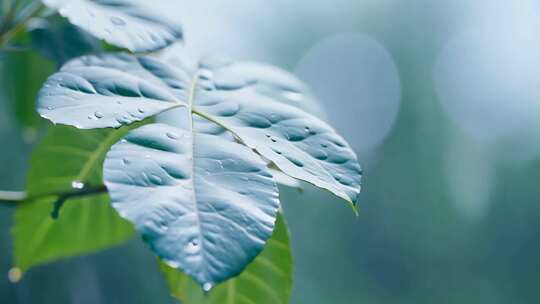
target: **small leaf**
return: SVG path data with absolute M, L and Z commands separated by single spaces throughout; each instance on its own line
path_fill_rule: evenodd
M 140 1 L 125 0 L 42 0 L 50 8 L 57 9 L 62 16 L 68 18 L 70 22 L 82 28 L 97 37 L 117 46 L 129 49 L 134 52 L 154 51 L 166 47 L 174 42 L 182 39 L 182 29 L 176 22 L 169 20 L 148 6 L 143 6 Z
M 119 217 L 110 205 L 108 196 L 105 194 L 73 199 L 66 203 L 58 220 L 53 220 L 50 215 L 56 196 L 50 193 L 64 192 L 74 188 L 78 189 L 82 185 L 102 185 L 102 164 L 104 157 L 110 146 L 125 134 L 125 130 L 103 130 L 82 132 L 69 127 L 57 126 L 49 129 L 49 133 L 39 145 L 33 155 L 28 180 L 28 193 L 30 197 L 42 197 L 39 199 L 26 202 L 16 208 L 13 231 L 15 265 L 26 272 L 30 267 L 68 257 L 95 252 L 124 242 L 134 234 L 131 224 Z
M 278 216 L 275 230 L 272 237 L 267 243 L 266 247 L 256 259 L 238 276 L 227 281 L 211 290 L 209 294 L 205 295 L 199 286 L 184 274 L 160 261 L 160 267 L 169 286 L 172 295 L 184 304 L 234 304 L 238 303 L 274 304 L 284 304 L 288 303 L 292 287 L 293 270 L 292 265 L 292 256 L 287 228 L 282 216 Z
M 161 124 L 151 124 L 132 131 L 108 153 L 104 166 L 105 183 L 110 193 L 113 205 L 120 215 L 134 223 L 137 229 L 156 254 L 174 268 L 180 268 L 203 286 L 214 285 L 240 273 L 246 266 L 263 248 L 265 243 L 271 236 L 279 206 L 277 188 L 265 163 L 248 148 L 220 137 L 192 132 Z

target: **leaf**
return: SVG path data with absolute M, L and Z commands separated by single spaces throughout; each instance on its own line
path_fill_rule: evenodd
M 82 28 L 97 37 L 117 46 L 126 48 L 133 52 L 141 52 L 154 51 L 165 47 L 181 39 L 183 35 L 181 27 L 175 22 L 167 19 L 149 6 L 143 6 L 140 1 L 128 0 L 42 0 L 49 7 L 55 9 L 72 23 Z
M 231 279 L 213 289 L 209 294 L 205 295 L 198 285 L 184 274 L 160 262 L 160 268 L 169 286 L 172 295 L 184 304 L 284 304 L 288 303 L 292 287 L 293 274 L 292 263 L 292 256 L 287 228 L 283 218 L 280 214 L 276 223 L 276 227 L 272 237 L 267 243 L 266 247 L 256 259 L 237 277 Z
M 12 108 L 19 123 L 26 127 L 35 127 L 39 126 L 41 120 L 35 111 L 36 98 L 40 88 L 49 75 L 55 71 L 54 64 L 32 51 L 25 51 L 21 52 L 13 52 L 5 53 L 1 59 L 2 63 L 2 77 L 3 87 L 6 91 L 4 98 L 9 101 L 11 108 Z
M 69 62 L 62 69 L 47 80 L 38 97 L 38 112 L 44 117 L 56 123 L 72 125 L 82 129 L 88 129 L 110 127 L 117 127 L 139 121 L 170 109 L 187 105 L 181 100 L 188 100 L 190 76 L 184 72 L 171 69 L 148 57 L 136 57 L 123 54 L 113 55 L 84 56 Z
M 31 37 L 31 41 L 33 48 L 37 49 L 44 56 L 54 61 L 60 66 L 71 59 L 79 56 L 100 51 L 101 47 L 100 41 L 78 28 L 69 23 L 64 19 L 54 15 L 46 18 L 34 18 L 29 25 L 29 33 Z
M 205 119 L 215 124 L 200 123 L 200 119 L 194 119 L 196 130 L 202 133 L 221 134 L 224 129 L 233 134 L 237 140 L 255 150 L 266 159 L 270 160 L 285 174 L 325 189 L 354 204 L 360 191 L 361 170 L 355 155 L 347 143 L 326 123 L 301 109 L 301 104 L 313 97 L 302 83 L 291 75 L 279 69 L 252 63 L 234 63 L 228 60 L 216 58 L 204 58 L 196 67 L 180 62 L 174 67 L 155 59 L 118 54 L 82 57 L 70 63 L 47 81 L 38 101 L 38 109 L 42 116 L 58 123 L 69 124 L 82 128 L 113 127 L 139 120 L 176 107 L 187 106 L 196 117 Z M 96 119 L 94 113 L 101 114 Z M 137 112 L 140 107 L 143 113 Z
M 214 285 L 240 273 L 251 260 L 262 250 L 265 243 L 271 236 L 279 204 L 277 188 L 264 162 L 248 148 L 216 136 L 201 134 L 161 124 L 151 124 L 132 131 L 108 153 L 104 166 L 105 183 L 110 193 L 113 205 L 120 215 L 134 223 L 137 229 L 156 254 L 174 268 L 179 268 L 196 279 L 202 285 Z
M 63 208 L 59 220 L 51 220 L 52 203 L 58 198 L 50 193 L 69 191 L 74 185 L 77 189 L 83 185 L 102 185 L 102 162 L 110 146 L 125 134 L 126 130 L 99 130 L 82 132 L 69 127 L 57 126 L 49 128 L 49 133 L 39 145 L 32 156 L 31 167 L 28 178 L 28 196 L 41 198 L 23 203 L 16 208 L 13 231 L 15 264 L 24 272 L 33 266 L 77 255 L 95 252 L 122 243 L 131 237 L 134 232 L 130 223 L 120 218 L 110 205 L 108 196 L 104 194 L 69 200 Z

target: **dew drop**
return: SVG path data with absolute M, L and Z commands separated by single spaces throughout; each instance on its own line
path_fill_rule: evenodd
M 141 108 L 139 108 L 138 111 L 139 113 L 143 114 L 146 112 Z
M 165 263 L 172 268 L 178 269 L 180 266 L 181 265 L 177 262 L 169 260 L 165 260 Z
M 52 106 L 48 106 L 47 109 L 48 110 L 53 110 L 54 108 Z
M 212 284 L 207 282 L 208 283 L 204 283 L 203 286 L 204 293 L 205 292 L 209 292 L 213 287 L 213 285 Z
M 328 148 L 328 145 L 323 143 L 322 145 L 321 143 L 321 147 L 326 148 Z
M 104 114 L 100 112 L 96 111 L 94 114 L 97 119 L 100 119 L 104 117 Z
M 14 267 L 8 271 L 8 278 L 11 283 L 18 283 L 22 278 L 23 273 L 22 272 L 20 268 Z
M 199 248 L 199 243 L 198 239 L 194 239 L 190 242 L 189 242 L 185 249 L 188 254 L 193 254 L 197 252 L 198 252 Z
M 110 18 L 111 23 L 117 26 L 122 26 L 126 25 L 126 22 L 122 19 L 118 17 L 114 16 Z
M 275 143 L 278 141 L 274 138 L 271 138 L 271 141 Z
M 77 189 L 79 190 L 84 188 L 85 186 L 85 184 L 83 182 L 79 181 L 73 181 L 71 184 L 71 185 L 73 189 Z
M 166 135 L 167 137 L 171 139 L 176 140 L 180 138 L 180 135 L 176 133 L 171 132 L 167 132 Z
M 131 162 L 127 159 L 122 159 L 122 163 L 125 165 L 129 165 L 130 163 Z

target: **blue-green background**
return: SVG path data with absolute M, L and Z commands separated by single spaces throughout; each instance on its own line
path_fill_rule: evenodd
M 308 187 L 303 194 L 290 189 L 282 190 L 282 200 L 292 235 L 295 264 L 295 286 L 291 303 L 299 304 L 414 303 L 539 303 L 540 205 L 540 26 L 540 2 L 533 0 L 513 1 L 491 0 L 372 0 L 294 1 L 232 0 L 223 1 L 164 1 L 163 13 L 183 21 L 186 33 L 186 45 L 192 53 L 223 53 L 235 58 L 265 61 L 290 70 L 309 83 L 320 97 L 325 117 L 355 148 L 365 172 L 359 217 L 355 217 L 344 203 L 325 193 Z M 149 251 L 139 240 L 92 256 L 81 257 L 34 269 L 17 285 L 9 284 L 6 274 L 11 267 L 11 242 L 9 234 L 12 210 L 0 206 L 0 303 L 173 303 Z M 30 154 L 36 138 L 33 130 L 23 127 L 13 116 L 9 77 L 15 73 L 13 65 L 5 64 L 9 55 L 0 57 L 5 76 L 0 81 L 0 188 L 7 190 L 23 189 Z

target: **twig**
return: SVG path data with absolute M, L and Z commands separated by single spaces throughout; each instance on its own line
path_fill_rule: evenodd
M 26 192 L 6 191 L 0 191 L 0 205 L 15 207 L 24 204 L 30 203 L 37 200 L 48 197 L 58 197 L 54 203 L 54 208 L 52 214 L 53 218 L 58 217 L 59 211 L 66 201 L 74 198 L 95 195 L 108 192 L 104 185 L 93 187 L 86 187 L 82 189 L 74 189 L 69 191 L 46 194 L 41 195 L 33 197 L 29 197 Z

